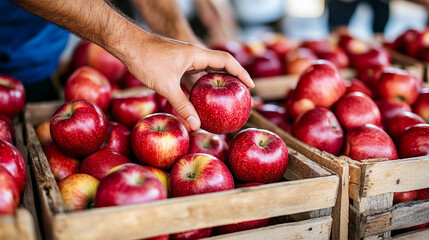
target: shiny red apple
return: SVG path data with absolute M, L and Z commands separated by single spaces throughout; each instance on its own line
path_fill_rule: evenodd
M 400 158 L 407 158 L 412 157 L 423 156 L 429 154 L 429 124 L 418 124 L 411 126 L 407 128 L 400 134 L 398 142 L 398 151 Z
M 4 140 L 12 144 L 13 144 L 13 139 L 11 133 L 11 129 L 10 131 L 9 126 L 5 121 L 1 120 L 0 121 L 0 139 Z
M 247 88 L 239 79 L 231 75 L 223 74 L 207 74 L 199 79 L 193 86 L 190 95 L 190 101 L 194 106 L 201 120 L 201 128 L 207 131 L 217 134 L 223 134 L 235 132 L 241 128 L 246 122 L 250 114 L 251 99 L 249 90 Z
M 50 129 L 52 140 L 63 153 L 72 157 L 84 157 L 98 150 L 105 140 L 107 135 L 108 122 L 102 110 L 94 104 L 86 100 L 79 99 L 67 102 L 58 108 L 51 119 Z
M 2 166 L 0 166 L 0 216 L 5 215 L 13 215 L 15 212 L 19 204 L 20 200 L 20 192 L 14 178 L 9 172 L 7 169 Z
M 24 106 L 26 98 L 26 94 L 25 92 L 24 85 L 17 79 L 10 76 L 2 75 L 0 73 L 0 113 L 5 115 L 12 119 L 18 115 L 22 110 Z
M 429 121 L 429 88 L 423 88 L 419 94 L 417 98 L 417 99 L 412 106 L 412 111 L 420 116 L 424 119 L 424 121 L 428 123 Z
M 281 75 L 283 71 L 283 67 L 281 62 L 279 58 L 276 53 L 271 50 L 267 49 L 266 50 L 261 53 L 261 54 L 254 56 L 254 58 L 250 62 L 246 69 L 247 69 L 251 77 L 255 78 L 259 78 L 276 76 Z
M 283 177 L 288 165 L 288 150 L 284 141 L 276 134 L 266 130 L 251 128 L 239 132 L 229 143 L 230 148 L 228 154 L 228 159 L 227 163 L 234 177 L 240 181 L 245 183 L 250 182 L 270 183 L 279 181 Z
M 96 69 L 104 75 L 113 84 L 118 83 L 124 74 L 126 69 L 125 65 L 118 59 L 105 50 L 94 43 L 91 42 L 87 47 L 87 65 Z
M 107 135 L 106 139 L 102 145 L 101 144 L 100 150 L 110 150 L 115 151 L 121 153 L 129 158 L 132 154 L 131 145 L 130 140 L 131 132 L 128 128 L 121 124 L 117 122 L 111 121 L 109 121 L 108 126 Z
M 226 161 L 226 157 L 229 147 L 226 141 L 219 135 L 211 133 L 204 131 L 199 131 L 190 133 L 190 142 L 189 153 L 204 153 L 212 155 L 220 160 L 225 163 Z
M 424 120 L 418 115 L 414 113 L 410 112 L 402 112 L 397 114 L 386 122 L 386 132 L 389 133 L 392 138 L 396 141 L 398 141 L 400 135 L 407 127 L 422 123 L 424 123 Z
M 0 166 L 4 167 L 14 178 L 20 193 L 22 192 L 25 186 L 27 175 L 24 159 L 22 155 L 16 147 L 8 142 L 0 139 Z
M 57 148 L 53 142 L 47 142 L 42 145 L 43 149 L 47 159 L 52 173 L 56 181 L 59 181 L 68 176 L 79 172 L 79 168 L 80 162 L 78 159 L 70 157 L 64 154 Z
M 391 118 L 399 113 L 406 111 L 411 112 L 411 108 L 409 104 L 404 101 L 402 101 L 398 99 L 378 99 L 374 101 L 377 105 L 380 111 L 381 115 L 381 121 L 383 126 L 385 126 L 386 122 Z
M 80 166 L 80 173 L 84 173 L 92 176 L 96 178 L 101 181 L 101 180 L 106 174 L 110 169 L 116 166 L 132 162 L 124 155 L 118 152 L 113 151 L 109 150 L 100 150 L 84 158 Z

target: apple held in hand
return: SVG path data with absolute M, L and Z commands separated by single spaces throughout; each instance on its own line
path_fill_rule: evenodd
M 0 139 L 4 140 L 12 144 L 13 144 L 13 142 L 11 132 L 9 128 L 9 126 L 5 121 L 1 120 L 0 121 Z
M 418 96 L 423 84 L 422 80 L 404 70 L 396 69 L 392 68 L 384 71 L 380 76 L 376 84 L 375 88 L 378 94 L 381 98 L 388 99 L 397 99 L 402 100 L 406 102 L 411 105 L 415 102 Z
M 391 137 L 392 135 L 393 140 L 398 141 L 400 135 L 407 127 L 422 123 L 424 123 L 424 120 L 418 115 L 414 113 L 410 112 L 402 112 L 389 119 L 386 123 L 386 132 L 390 134 Z
M 0 166 L 0 216 L 5 215 L 13 215 L 20 202 L 20 192 L 15 182 L 15 180 L 13 176 L 9 173 L 9 171 L 2 166 Z
M 101 109 L 94 104 L 86 100 L 78 99 L 80 100 L 73 100 L 65 103 L 56 111 L 51 119 L 51 125 L 50 130 L 53 141 L 60 150 L 67 155 L 74 157 L 84 157 L 98 150 L 106 138 L 107 134 L 107 120 Z
M 346 95 L 339 100 L 335 106 L 335 114 L 343 127 L 347 131 L 365 124 L 370 123 L 375 125 L 380 126 L 381 122 L 381 117 L 380 112 L 377 106 L 373 100 L 365 94 L 358 92 L 353 92 Z
M 393 141 L 390 137 L 385 131 L 378 127 L 372 124 L 367 124 L 362 126 L 354 128 L 347 133 L 345 140 L 345 144 L 344 155 L 358 161 L 367 159 L 378 158 L 386 158 L 390 160 L 394 160 L 398 159 L 397 149 L 396 148 Z
M 313 102 L 316 106 L 321 107 L 329 107 L 339 99 L 343 96 L 346 91 L 346 87 L 345 82 L 338 70 L 333 64 L 325 60 L 317 60 L 309 67 L 303 72 L 299 78 L 295 91 L 296 100 L 303 99 L 308 99 Z
M 79 160 L 68 156 L 64 154 L 56 147 L 54 143 L 48 142 L 42 145 L 42 146 L 51 170 L 57 182 L 68 176 L 79 172 L 79 167 L 80 163 Z
M 109 150 L 118 152 L 128 157 L 130 157 L 132 153 L 131 147 L 130 140 L 131 131 L 123 125 L 119 123 L 111 121 L 109 121 L 108 126 L 108 131 L 106 140 L 104 142 L 100 148 L 100 150 Z
M 234 177 L 243 182 L 251 182 L 270 183 L 279 181 L 283 177 L 288 165 L 288 150 L 286 145 L 282 139 L 277 135 L 269 131 L 260 129 L 251 128 L 239 132 L 230 142 L 230 146 L 227 163 Z
M 407 128 L 400 134 L 398 142 L 398 150 L 400 158 L 407 158 L 412 157 L 423 156 L 429 154 L 429 124 L 422 123 L 424 124 L 419 124 L 411 126 Z
M 92 207 L 94 203 L 94 198 L 97 188 L 99 184 L 99 180 L 87 174 L 78 173 L 69 176 L 61 180 L 58 184 L 59 189 L 65 206 L 70 209 L 76 211 L 87 209 Z
M 151 92 L 144 92 L 137 95 L 127 96 L 129 95 L 116 95 L 112 97 L 110 112 L 113 119 L 131 129 L 133 128 L 137 121 L 146 116 L 158 111 L 158 107 L 157 103 L 155 99 L 155 94 L 152 90 Z
M 25 165 L 23 156 L 15 146 L 5 141 L 0 139 L 0 166 L 4 167 L 13 177 L 17 185 L 20 194 L 24 189 L 27 176 L 27 173 Z
M 109 150 L 100 150 L 86 157 L 82 162 L 80 168 L 80 173 L 85 173 L 94 177 L 100 180 L 103 178 L 110 169 L 116 166 L 132 162 L 125 156 L 120 153 Z
M 225 74 L 207 74 L 199 79 L 193 86 L 191 91 L 190 98 L 191 103 L 193 104 L 201 120 L 201 128 L 207 131 L 217 134 L 224 134 L 234 132 L 241 128 L 246 122 L 250 113 L 251 99 L 249 90 L 247 88 L 240 80 L 233 76 Z
M 36 134 L 41 144 L 46 144 L 44 143 L 52 142 L 52 140 L 50 132 L 50 120 L 46 120 L 37 126 L 35 130 L 36 132 Z
M 228 145 L 224 139 L 222 139 L 220 135 L 214 134 L 208 132 L 202 131 L 198 131 L 190 133 L 190 144 L 189 153 L 204 153 L 212 155 L 220 160 L 225 163 L 226 161 L 226 156 L 229 148 Z
M 158 178 L 150 171 L 139 165 L 131 163 L 127 163 L 118 168 L 117 170 L 110 173 L 102 179 L 96 193 L 94 203 L 96 207 L 103 207 L 125 205 L 141 203 L 165 199 L 167 198 L 167 194 L 165 188 Z
M 83 66 L 75 70 L 72 74 L 68 79 L 65 86 L 65 102 L 70 101 L 76 99 L 85 99 L 95 104 L 99 107 L 105 112 L 107 111 L 111 100 L 111 86 L 107 78 L 98 71 L 93 68 L 87 66 Z
M 170 169 L 177 160 L 188 152 L 189 148 L 189 134 L 181 122 L 175 117 L 169 114 L 163 113 L 156 113 L 158 114 L 153 114 L 139 120 L 132 131 L 131 139 L 131 143 L 133 151 L 138 160 L 143 164 L 163 169 Z
M 12 77 L 4 75 L 0 75 L 0 113 L 5 115 L 12 119 L 20 113 L 24 107 L 26 95 L 25 91 L 24 86 L 19 80 Z
M 329 110 L 325 108 L 316 108 L 306 112 L 296 119 L 292 127 L 292 133 L 295 137 L 311 146 L 312 146 L 320 150 L 328 152 L 337 156 L 341 150 L 343 146 L 344 140 L 344 132 L 340 124 L 334 114 Z
M 169 189 L 172 197 L 176 197 L 222 191 L 229 190 L 234 188 L 234 181 L 230 171 L 222 161 L 210 155 L 202 153 L 187 154 L 181 158 L 176 162 L 171 170 L 169 178 Z

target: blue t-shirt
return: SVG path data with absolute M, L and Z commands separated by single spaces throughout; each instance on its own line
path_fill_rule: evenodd
M 69 34 L 66 30 L 26 11 L 8 0 L 0 0 L 0 74 L 12 76 L 18 79 L 25 84 L 37 82 L 50 77 L 57 67 L 59 62 L 60 56 L 67 43 Z

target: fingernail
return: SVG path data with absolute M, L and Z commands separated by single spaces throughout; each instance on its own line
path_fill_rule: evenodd
M 190 115 L 192 116 L 189 116 L 186 120 L 193 131 L 194 131 L 198 130 L 199 126 L 199 124 L 197 119 L 194 115 Z

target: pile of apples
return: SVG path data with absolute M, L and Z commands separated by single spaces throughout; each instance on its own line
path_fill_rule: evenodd
M 388 61 L 380 61 L 376 64 L 372 61 L 364 61 L 354 65 L 357 71 L 357 78 L 347 82 L 342 78 L 335 65 L 325 60 L 317 60 L 300 75 L 296 88 L 288 92 L 283 103 L 279 104 L 274 103 L 258 104 L 255 109 L 272 122 L 302 141 L 314 147 L 338 156 L 343 155 L 358 161 L 375 158 L 386 158 L 390 160 L 429 155 L 429 93 L 429 89 L 423 87 L 423 83 L 421 79 L 406 71 L 392 67 Z M 402 193 L 395 193 L 395 203 L 406 200 L 428 199 L 428 194 L 417 194 L 420 192 L 428 192 L 427 188 L 421 190 Z M 404 197 L 409 194 L 414 197 Z
M 27 177 L 27 173 L 23 156 L 17 148 L 13 144 L 15 133 L 13 126 L 13 120 L 23 109 L 25 102 L 25 93 L 24 86 L 16 79 L 10 76 L 0 75 L 0 216 L 5 215 L 13 215 L 19 205 L 22 193 L 24 189 Z
M 276 76 L 284 74 L 299 74 L 305 70 L 315 59 L 324 59 L 330 61 L 338 68 L 346 68 L 351 67 L 362 68 L 366 63 L 388 65 L 390 64 L 389 56 L 386 50 L 380 44 L 368 44 L 351 36 L 343 34 L 338 36 L 334 36 L 329 39 L 315 40 L 306 40 L 299 42 L 294 41 L 282 34 L 270 32 L 262 35 L 259 39 L 253 39 L 242 42 L 233 41 L 211 45 L 211 49 L 229 52 L 249 73 L 254 78 L 258 78 Z
M 86 209 L 93 206 L 97 208 L 141 203 L 175 197 L 179 197 L 234 189 L 240 187 L 247 187 L 280 181 L 286 171 L 288 163 L 288 149 L 283 140 L 275 134 L 262 129 L 248 129 L 239 131 L 245 123 L 250 113 L 251 100 L 249 91 L 242 82 L 235 77 L 225 74 L 209 74 L 199 79 L 188 94 L 201 119 L 203 130 L 192 132 L 185 126 L 186 122 L 172 114 L 163 112 L 159 109 L 172 109 L 171 105 L 163 98 L 153 92 L 131 97 L 127 96 L 111 100 L 109 104 L 101 101 L 102 91 L 98 84 L 102 83 L 108 86 L 109 82 L 102 73 L 88 66 L 84 66 L 77 69 L 68 79 L 65 88 L 66 98 L 72 84 L 81 91 L 85 86 L 85 95 L 74 96 L 57 109 L 51 119 L 37 126 L 36 131 L 66 206 L 75 211 Z M 269 218 L 251 221 L 163 236 L 159 239 L 194 239 L 265 226 L 269 224 Z M 229 142 L 226 134 L 237 133 Z
M 413 29 L 408 29 L 401 34 L 392 42 L 385 44 L 389 47 L 397 51 L 417 59 L 429 62 L 429 28 L 421 30 Z

